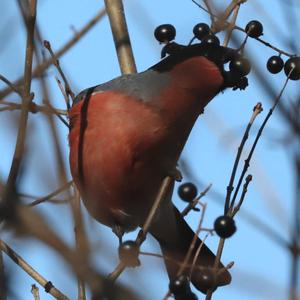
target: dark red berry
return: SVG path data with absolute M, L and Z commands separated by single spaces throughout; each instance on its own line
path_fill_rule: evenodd
M 263 35 L 263 26 L 260 22 L 256 20 L 252 20 L 246 25 L 245 30 L 248 36 L 255 38 L 257 38 L 262 35 Z
M 189 278 L 185 275 L 180 275 L 180 276 L 169 283 L 169 289 L 174 296 L 183 296 L 189 294 L 191 290 L 190 291 L 190 287 Z
M 213 271 L 213 270 L 206 268 L 208 269 L 199 270 L 199 272 L 197 272 L 197 275 L 193 274 L 193 283 L 197 289 L 201 291 L 202 293 L 206 294 L 208 290 L 215 290 L 216 288 L 216 275 Z
M 217 45 L 216 46 L 220 45 L 220 41 L 217 36 L 216 36 L 213 34 L 210 34 L 206 35 L 206 36 L 202 38 L 202 43 L 213 45 Z
M 197 187 L 192 183 L 188 182 L 188 183 L 181 184 L 178 189 L 178 194 L 180 198 L 184 201 L 189 202 L 193 201 L 196 197 L 198 192 L 197 189 Z
M 276 74 L 280 72 L 283 69 L 284 63 L 281 57 L 279 56 L 273 56 L 269 58 L 267 62 L 267 67 L 268 71 L 274 74 Z
M 294 80 L 299 80 L 300 78 L 300 57 L 292 57 L 287 60 L 284 66 L 284 70 L 287 77 L 289 74 L 289 79 Z M 291 75 L 290 73 L 291 71 Z
M 235 223 L 233 219 L 233 218 L 224 215 L 217 218 L 214 223 L 214 229 L 219 237 L 224 238 L 228 238 L 232 236 L 235 233 L 236 229 Z
M 126 266 L 133 267 L 140 265 L 139 258 L 138 260 L 139 252 L 139 248 L 138 244 L 134 241 L 129 241 L 131 240 L 123 242 L 121 245 L 120 245 L 118 250 L 120 259 Z
M 237 75 L 241 77 L 245 76 L 250 73 L 251 68 L 250 61 L 245 58 L 236 58 L 230 62 L 229 67 L 230 71 Z
M 210 33 L 210 27 L 205 23 L 199 23 L 195 25 L 193 29 L 193 33 L 194 35 L 197 39 L 201 40 L 207 35 Z
M 176 34 L 176 30 L 174 26 L 170 24 L 162 24 L 155 29 L 154 34 L 155 38 L 160 42 L 163 43 L 167 43 L 171 41 L 175 38 Z

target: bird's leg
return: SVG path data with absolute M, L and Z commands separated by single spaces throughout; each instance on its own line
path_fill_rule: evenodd
M 113 228 L 112 229 L 113 233 L 118 237 L 119 241 L 119 245 L 123 244 L 122 243 L 122 239 L 124 234 L 124 230 L 119 224 L 115 224 Z

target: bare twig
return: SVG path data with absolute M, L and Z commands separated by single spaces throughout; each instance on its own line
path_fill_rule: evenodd
M 202 207 L 201 215 L 197 229 L 195 232 L 194 236 L 187 253 L 184 259 L 183 263 L 179 269 L 177 273 L 177 276 L 180 276 L 188 264 L 188 263 L 190 260 L 192 254 L 195 247 L 196 242 L 198 238 L 198 236 L 201 231 L 202 226 L 204 218 L 207 205 L 205 202 Z
M 39 105 L 32 101 L 30 105 L 29 110 L 31 113 L 35 113 L 40 112 L 48 114 L 55 114 L 59 116 L 65 116 L 67 115 L 67 111 L 62 109 L 55 108 L 51 106 L 41 105 Z M 8 101 L 0 100 L 0 105 L 5 105 L 6 107 L 2 110 L 0 108 L 0 111 L 3 111 L 8 110 L 6 111 L 13 110 L 17 110 L 21 109 L 21 104 L 10 101 Z
M 122 0 L 105 0 L 105 4 L 107 12 L 109 17 L 112 33 L 113 33 L 114 41 L 118 57 L 120 67 L 122 74 L 136 73 L 136 68 L 132 50 L 130 39 L 128 32 L 124 11 Z
M 173 184 L 174 180 L 174 179 L 170 177 L 166 177 L 163 181 L 160 188 L 152 207 L 147 217 L 145 222 L 136 239 L 137 245 L 141 245 L 145 238 L 153 219 L 154 218 L 157 211 L 158 210 L 162 200 L 166 197 L 171 185 Z M 108 279 L 114 281 L 116 280 L 123 271 L 125 267 L 124 263 L 120 262 L 113 272 L 108 275 Z
M 240 6 L 240 5 L 248 1 L 246 0 L 232 0 L 231 2 L 226 8 L 224 12 L 223 14 L 222 12 L 221 19 L 226 20 L 227 20 L 232 13 L 233 12 L 237 9 L 238 11 Z
M 84 228 L 81 211 L 80 202 L 80 195 L 78 191 L 74 185 L 75 193 L 75 195 L 72 200 L 71 203 L 71 207 L 73 215 L 74 223 L 74 231 L 76 246 L 77 251 L 82 255 L 87 258 L 89 253 L 89 249 L 88 242 L 84 229 Z M 83 279 L 78 276 L 77 275 L 78 291 L 78 295 L 77 299 L 80 300 L 86 300 L 85 285 Z
M 14 188 L 15 184 L 19 171 L 24 150 L 27 124 L 28 119 L 29 107 L 32 100 L 33 96 L 30 91 L 31 90 L 32 70 L 33 57 L 34 45 L 34 32 L 36 16 L 36 12 L 37 0 L 29 0 L 29 12 L 27 28 L 27 34 L 26 51 L 24 71 L 24 86 L 22 96 L 22 105 L 16 144 L 12 162 L 8 177 L 4 194 L 3 201 L 10 201 L 6 198 L 10 195 Z
M 210 4 L 208 0 L 203 0 L 204 3 L 210 16 L 211 20 L 211 27 L 215 26 L 214 25 L 215 20 L 214 15 L 211 8 Z
M 229 26 L 228 27 L 225 38 L 223 45 L 225 47 L 227 47 L 229 43 L 233 29 L 234 29 L 238 14 L 240 6 L 241 5 L 237 5 L 234 10 L 234 13 L 231 21 Z
M 76 35 L 75 35 L 65 44 L 55 53 L 55 57 L 58 59 L 63 55 L 79 41 L 90 29 L 94 27 L 94 25 L 98 23 L 105 15 L 106 14 L 105 9 L 101 9 L 93 18 L 82 27 L 82 29 L 78 30 Z M 44 72 L 52 63 L 52 58 L 50 58 L 39 65 L 33 70 L 32 75 L 33 78 L 41 76 Z M 2 98 L 6 96 L 13 90 L 10 87 L 5 89 L 0 92 L 0 99 L 4 99 Z M 23 84 L 24 78 L 22 77 L 12 84 L 17 87 L 21 86 Z
M 235 216 L 238 211 L 239 211 L 241 206 L 243 203 L 245 196 L 246 195 L 248 186 L 252 179 L 252 176 L 250 175 L 249 174 L 246 178 L 242 193 L 240 200 L 236 206 L 237 207 L 232 207 L 232 212 L 230 212 L 230 216 L 233 217 Z
M 269 43 L 258 37 L 259 38 L 253 38 L 255 39 L 264 45 L 272 49 L 281 54 L 283 54 L 289 57 L 295 56 L 295 54 L 292 54 L 285 51 Z M 217 32 L 226 28 L 229 26 L 230 26 L 230 22 L 226 21 L 223 21 L 223 27 L 218 29 L 218 31 L 216 28 L 214 32 L 217 33 Z M 192 0 L 192 2 L 205 12 L 209 13 L 208 9 L 203 6 L 195 1 L 197 0 Z M 233 29 L 236 30 L 242 31 L 242 32 L 246 33 L 244 28 L 243 30 L 243 28 L 236 25 L 235 25 Z M 217 14 L 212 15 L 216 18 L 220 18 Z M 221 21 L 220 23 L 222 23 Z
M 240 145 L 239 145 L 235 160 L 230 179 L 229 183 L 227 187 L 227 191 L 224 209 L 224 214 L 226 214 L 227 213 L 230 206 L 233 207 L 234 203 L 234 199 L 230 204 L 231 194 L 234 188 L 233 186 L 236 173 L 241 156 L 244 146 L 249 136 L 249 133 L 252 126 L 258 114 L 263 110 L 262 105 L 261 103 L 257 103 L 253 110 L 253 112 L 248 124 L 245 130 L 245 132 L 241 141 Z
M 288 82 L 290 74 L 293 72 L 294 68 L 292 68 L 285 81 L 283 86 L 275 100 L 273 105 L 263 122 L 256 136 L 255 140 L 247 158 L 245 161 L 244 167 L 240 176 L 236 190 L 232 200 L 232 203 L 234 203 L 242 181 L 247 171 L 250 164 L 250 161 L 254 152 L 255 148 L 264 128 L 268 120 L 271 116 L 279 101 Z M 219 241 L 219 243 L 216 257 L 214 267 L 217 268 L 219 264 L 222 254 L 223 249 L 224 247 L 225 239 L 221 238 Z M 209 290 L 207 293 L 205 300 L 211 300 L 213 292 L 213 290 Z M 248 183 L 246 182 L 245 184 L 246 186 L 245 190 L 247 190 Z M 243 201 L 243 198 L 241 198 L 241 201 Z
M 33 293 L 34 300 L 40 300 L 39 290 L 38 287 L 34 284 L 33 283 L 31 290 L 32 295 Z
M 265 118 L 257 134 L 253 144 L 246 160 L 237 185 L 232 201 L 232 203 L 234 203 L 244 177 L 250 165 L 250 162 L 257 144 L 260 137 L 266 124 L 271 116 L 279 101 L 288 82 L 290 74 L 292 73 L 293 69 L 292 69 L 287 77 L 283 86 L 280 92 L 276 98 L 272 107 L 269 111 L 269 112 Z
M 224 247 L 225 239 L 221 238 L 219 241 L 217 252 L 214 265 L 214 266 L 215 271 L 218 267 L 221 259 L 222 252 Z M 212 295 L 214 291 L 211 289 L 207 292 L 205 300 L 211 300 Z
M 199 196 L 197 197 L 191 202 L 187 205 L 181 213 L 181 216 L 185 216 L 192 210 L 196 207 L 198 203 L 200 203 L 201 198 L 203 198 L 207 193 L 210 189 L 212 185 L 213 184 L 209 184 L 207 188 L 201 192 Z
M 69 95 L 73 101 L 75 97 L 75 96 L 71 89 L 67 79 L 64 73 L 61 68 L 58 58 L 55 55 L 52 49 L 50 42 L 45 40 L 44 43 L 45 48 L 49 51 L 50 55 L 51 55 L 52 61 L 54 65 L 57 69 L 64 82 L 65 86 L 65 91 L 68 97 Z M 70 105 L 69 98 L 66 99 L 67 105 L 67 109 L 69 110 L 71 106 Z
M 202 207 L 201 215 L 197 229 L 195 232 L 194 236 L 187 253 L 183 261 L 180 265 L 180 267 L 177 272 L 177 277 L 179 277 L 186 268 L 190 266 L 191 267 L 191 271 L 192 273 L 192 269 L 195 267 L 195 263 L 189 264 L 190 259 L 192 254 L 195 247 L 196 242 L 198 238 L 198 236 L 201 230 L 204 217 L 206 209 L 207 204 L 205 202 Z M 169 289 L 163 298 L 163 300 L 167 300 L 171 294 L 170 290 Z
M 53 285 L 51 281 L 49 281 L 46 279 L 41 275 L 33 268 L 19 255 L 10 247 L 4 242 L 5 241 L 0 240 L 0 246 L 1 250 L 5 253 L 20 267 L 27 273 L 37 282 L 42 286 L 45 288 L 46 292 L 50 293 L 51 295 L 57 299 L 66 300 L 69 298 L 65 295 Z
M 1 80 L 7 84 L 10 88 L 12 90 L 18 94 L 22 97 L 22 93 L 14 84 L 10 82 L 7 78 L 0 74 L 0 80 Z
M 203 246 L 204 245 L 207 238 L 208 238 L 209 234 L 206 234 L 206 235 L 201 242 L 195 253 L 192 263 L 190 270 L 190 279 L 192 275 L 192 274 L 198 258 L 201 250 Z
M 63 86 L 60 80 L 56 77 L 55 78 L 55 79 L 58 85 L 63 96 L 65 100 L 66 105 L 69 110 L 70 107 L 69 98 L 67 94 L 66 90 Z
M 34 201 L 27 205 L 30 206 L 35 206 L 41 203 L 47 202 L 49 200 L 55 196 L 66 190 L 72 185 L 73 181 L 70 181 L 64 185 L 56 190 L 45 196 Z
M 151 209 L 143 226 L 138 235 L 137 241 L 139 244 L 144 240 L 153 220 L 162 201 L 162 200 L 166 198 L 168 193 L 170 192 L 170 188 L 175 180 L 172 177 L 166 176 L 161 185 L 160 189 L 158 193 Z

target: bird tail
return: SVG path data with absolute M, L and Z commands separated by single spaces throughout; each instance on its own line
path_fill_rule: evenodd
M 165 213 L 165 218 L 164 223 L 160 222 L 160 226 L 154 226 L 151 231 L 151 233 L 159 243 L 163 254 L 166 267 L 170 281 L 174 280 L 177 276 L 177 272 L 182 264 L 189 249 L 195 234 L 178 211 L 176 207 L 172 205 L 173 207 L 173 212 L 172 217 L 168 217 Z M 220 263 L 218 267 L 221 270 L 217 271 L 213 268 L 215 261 L 215 255 L 204 243 L 197 259 L 190 278 L 193 285 L 201 292 L 206 293 L 208 289 L 208 277 L 213 278 L 213 288 L 229 284 L 231 281 L 231 276 L 227 269 Z M 183 273 L 190 276 L 191 265 L 198 247 L 201 245 L 202 241 L 197 237 L 194 249 L 193 248 L 191 257 Z M 170 210 L 167 214 L 170 215 Z

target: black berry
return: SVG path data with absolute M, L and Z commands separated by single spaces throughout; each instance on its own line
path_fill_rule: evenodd
M 286 75 L 288 76 L 289 74 L 289 79 L 294 80 L 299 80 L 300 78 L 300 57 L 292 57 L 287 60 L 284 66 L 284 70 Z M 292 73 L 291 70 L 292 70 L 293 70 Z M 290 71 L 291 73 L 290 75 Z
M 210 33 L 210 27 L 205 23 L 199 23 L 195 25 L 193 29 L 193 33 L 194 35 L 197 39 L 201 40 L 207 35 Z
M 190 287 L 189 279 L 187 276 L 183 275 L 182 275 L 177 278 L 173 280 L 169 283 L 169 289 L 174 296 L 183 296 L 188 294 L 191 292 Z
M 199 289 L 202 293 L 206 294 L 208 290 L 215 290 L 216 288 L 216 275 L 212 270 L 208 269 L 203 269 L 203 271 L 199 271 L 199 272 L 197 275 L 197 277 L 196 288 Z
M 233 219 L 233 218 L 224 215 L 217 218 L 214 223 L 214 228 L 218 236 L 222 238 L 228 238 L 232 236 L 235 233 L 236 229 L 235 223 Z
M 189 202 L 193 201 L 196 197 L 198 192 L 196 186 L 192 183 L 183 183 L 185 184 L 181 184 L 178 189 L 178 194 L 180 198 L 184 201 Z
M 119 247 L 119 257 L 122 262 L 127 266 L 131 267 L 135 267 L 139 265 L 140 265 L 140 263 L 138 259 L 139 252 L 139 248 L 138 244 L 134 241 L 130 241 L 130 240 L 122 243 Z
M 268 71 L 274 74 L 276 74 L 280 72 L 283 69 L 284 63 L 281 57 L 279 56 L 273 56 L 269 58 L 267 62 L 267 67 Z
M 217 36 L 216 36 L 213 34 L 210 34 L 206 35 L 206 36 L 202 38 L 202 43 L 213 45 L 217 45 L 216 46 L 220 45 L 220 41 Z
M 251 68 L 250 61 L 245 58 L 236 58 L 230 62 L 229 67 L 230 71 L 237 75 L 241 77 L 245 76 L 250 73 Z
M 262 35 L 263 35 L 263 26 L 260 22 L 256 20 L 252 20 L 246 25 L 245 30 L 248 36 L 255 38 L 257 38 Z
M 167 43 L 171 41 L 175 38 L 176 34 L 176 30 L 174 26 L 170 24 L 162 24 L 155 29 L 154 34 L 155 38 L 160 42 L 163 43 Z

